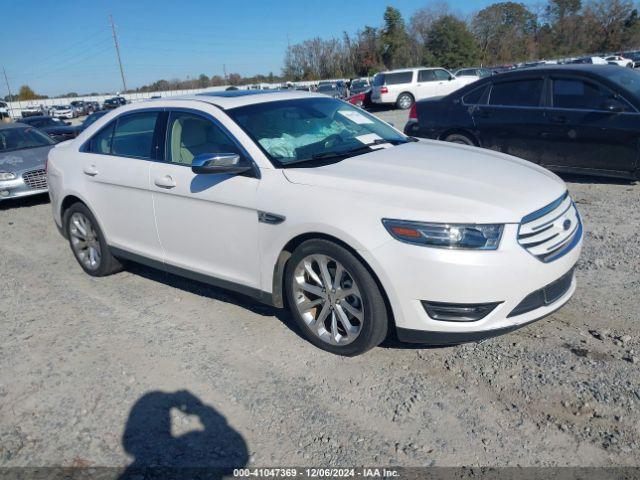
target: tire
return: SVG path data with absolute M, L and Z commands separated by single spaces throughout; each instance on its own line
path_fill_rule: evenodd
M 410 109 L 414 102 L 414 98 L 410 93 L 404 92 L 399 95 L 396 102 L 396 108 L 403 110 L 404 110 Z
M 372 275 L 358 258 L 345 248 L 331 241 L 320 239 L 307 240 L 296 248 L 286 265 L 284 282 L 287 304 L 304 337 L 319 348 L 337 355 L 352 356 L 361 354 L 378 345 L 386 338 L 389 322 L 386 305 L 381 290 Z M 324 282 L 322 263 L 326 266 L 325 271 L 335 289 L 328 288 L 322 289 Z M 305 290 L 312 287 L 315 293 Z M 342 272 L 337 281 L 336 274 Z
M 448 142 L 462 144 L 472 146 L 476 146 L 475 142 L 469 137 L 463 134 L 450 134 L 443 139 Z
M 122 270 L 122 264 L 112 255 L 97 221 L 89 209 L 83 203 L 76 203 L 64 212 L 64 224 L 69 240 L 69 244 L 75 258 L 86 273 L 92 276 L 99 277 L 106 276 Z

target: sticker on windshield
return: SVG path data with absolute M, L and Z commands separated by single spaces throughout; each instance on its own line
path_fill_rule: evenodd
M 372 134 L 367 134 L 354 137 L 357 140 L 373 149 L 377 149 L 386 148 L 392 146 L 390 143 L 380 143 L 376 144 L 375 142 L 383 138 L 374 133 L 370 133 Z
M 373 124 L 374 122 L 370 119 L 360 113 L 356 111 L 348 110 L 339 110 L 336 112 L 357 124 Z

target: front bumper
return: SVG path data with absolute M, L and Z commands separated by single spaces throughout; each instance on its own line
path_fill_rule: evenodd
M 0 201 L 34 195 L 42 194 L 48 192 L 48 188 L 32 188 L 27 185 L 21 176 L 15 179 L 7 181 L 0 181 Z
M 518 328 L 556 311 L 570 299 L 577 287 L 573 278 L 570 287 L 558 298 L 551 303 L 518 315 L 509 315 L 528 295 L 551 284 L 565 275 L 574 267 L 580 255 L 582 239 L 565 255 L 550 263 L 543 263 L 517 243 L 518 224 L 507 224 L 504 229 L 500 247 L 494 251 L 450 250 L 404 244 L 393 239 L 373 251 L 361 253 L 377 274 L 390 302 L 399 338 L 435 344 L 458 343 L 501 334 Z M 422 301 L 464 304 L 500 303 L 488 314 L 479 320 L 471 321 L 445 321 L 432 319 L 426 312 Z

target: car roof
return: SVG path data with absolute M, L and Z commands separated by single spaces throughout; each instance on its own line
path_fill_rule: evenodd
M 305 91 L 293 90 L 235 90 L 233 91 L 221 91 L 207 92 L 193 95 L 189 95 L 150 100 L 150 102 L 157 102 L 171 100 L 192 100 L 206 102 L 217 106 L 222 109 L 229 109 L 253 104 L 277 101 L 310 98 L 329 98 L 325 95 Z
M 11 123 L 4 123 L 0 122 L 0 130 L 10 129 L 21 128 L 33 128 L 32 126 L 25 124 L 17 122 Z
M 518 68 L 510 70 L 494 75 L 493 78 L 505 78 L 515 76 L 525 75 L 536 72 L 541 73 L 583 73 L 595 75 L 601 75 L 612 70 L 609 70 L 613 68 L 625 68 L 614 65 L 604 64 L 566 64 L 562 65 L 552 64 L 545 64 L 531 67 Z
M 46 119 L 55 118 L 50 116 L 44 115 L 38 115 L 36 116 L 30 116 L 22 119 L 22 121 L 27 120 L 27 121 L 36 120 Z

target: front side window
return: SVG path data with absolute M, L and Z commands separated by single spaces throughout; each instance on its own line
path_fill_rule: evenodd
M 530 107 L 539 106 L 543 87 L 543 79 L 528 79 L 494 84 L 491 90 L 489 104 L 499 106 L 515 106 Z
M 224 131 L 209 119 L 187 112 L 173 112 L 170 117 L 167 132 L 167 161 L 177 164 L 186 165 L 191 165 L 194 158 L 200 154 L 234 153 L 241 154 L 240 150 Z
M 433 70 L 420 70 L 418 73 L 418 81 L 421 82 L 425 82 L 434 81 L 437 79 Z
M 154 157 L 152 151 L 155 128 L 158 116 L 158 112 L 142 112 L 122 116 L 118 118 L 111 145 L 111 153 L 114 155 L 146 159 L 150 159 Z
M 605 105 L 616 99 L 616 94 L 607 88 L 587 80 L 577 79 L 553 79 L 553 106 L 557 108 L 592 110 L 606 110 Z
M 310 166 L 313 160 L 344 158 L 369 151 L 371 147 L 387 143 L 396 144 L 408 141 L 404 136 L 382 121 L 358 108 L 330 98 L 308 98 L 302 99 L 267 102 L 231 109 L 226 111 L 235 121 L 262 149 L 275 165 L 284 167 L 307 162 Z
M 451 76 L 448 72 L 442 69 L 438 69 L 434 71 L 435 78 L 439 81 L 448 80 L 452 77 Z

